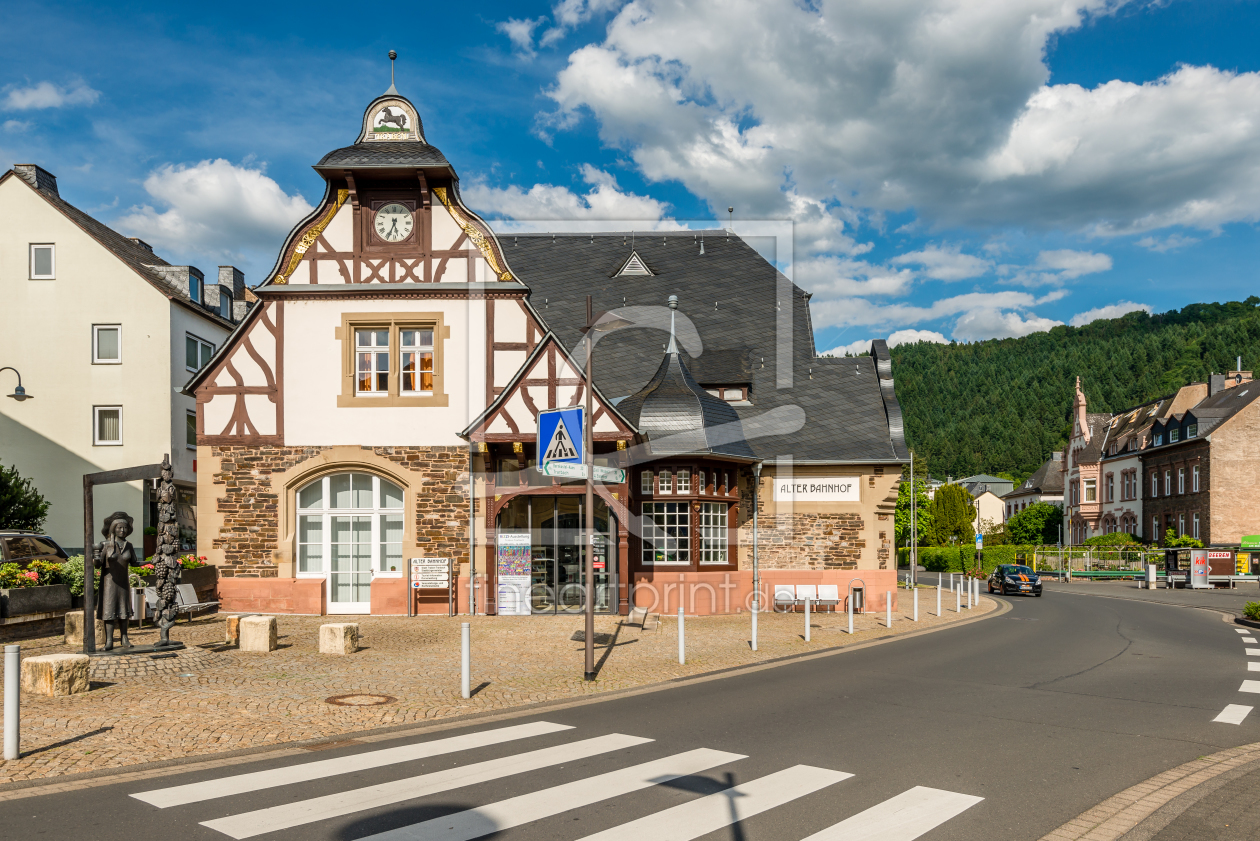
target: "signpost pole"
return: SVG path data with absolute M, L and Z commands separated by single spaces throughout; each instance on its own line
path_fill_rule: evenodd
M 586 469 L 585 490 L 585 527 L 586 539 L 584 549 L 585 615 L 585 654 L 584 677 L 586 681 L 595 681 L 594 654 L 594 577 L 593 562 L 595 534 L 594 516 L 593 465 L 592 393 L 593 389 L 592 362 L 592 336 L 594 329 L 592 303 L 592 296 L 586 295 L 585 375 L 585 410 L 583 420 L 583 455 L 582 462 Z

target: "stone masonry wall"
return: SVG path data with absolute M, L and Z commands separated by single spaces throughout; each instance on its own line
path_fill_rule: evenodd
M 797 512 L 789 515 L 759 515 L 759 565 L 762 569 L 857 570 L 866 541 L 862 536 L 864 524 L 859 514 L 826 514 Z M 741 567 L 751 568 L 752 525 L 750 519 L 740 527 Z M 885 561 L 881 558 L 881 569 Z
M 218 572 L 223 577 L 275 577 L 279 571 L 274 556 L 282 541 L 290 536 L 295 525 L 279 523 L 279 505 L 286 488 L 273 485 L 271 479 L 330 449 L 328 447 L 214 446 L 211 454 L 219 459 L 220 470 L 213 475 L 213 485 L 223 487 L 215 502 L 223 526 L 212 539 L 213 548 L 223 550 L 225 562 Z M 416 540 L 428 554 L 467 562 L 467 451 L 461 447 L 362 447 L 417 475 L 411 483 L 414 491 Z

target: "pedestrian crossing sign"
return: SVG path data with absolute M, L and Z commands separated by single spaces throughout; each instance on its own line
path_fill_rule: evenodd
M 543 411 L 539 413 L 538 424 L 538 447 L 540 468 L 552 462 L 582 464 L 583 410 L 580 406 L 569 408 Z

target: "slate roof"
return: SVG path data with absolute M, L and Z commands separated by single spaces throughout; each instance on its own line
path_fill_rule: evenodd
M 1156 420 L 1165 417 L 1172 406 L 1176 395 L 1167 395 L 1115 414 L 1112 421 L 1109 425 L 1103 446 L 1107 448 L 1114 442 L 1120 444 L 1121 450 L 1114 456 L 1104 454 L 1104 458 L 1121 458 L 1136 452 L 1127 450 L 1128 442 L 1135 437 L 1140 438 Z
M 425 142 L 411 141 L 380 141 L 359 143 L 330 151 L 315 165 L 314 169 L 369 168 L 410 168 L 437 167 L 453 169 L 438 148 Z
M 1012 489 L 1013 481 L 986 474 L 978 474 L 973 476 L 965 477 L 961 479 L 955 480 L 955 484 L 963 486 L 973 497 L 977 497 L 986 491 L 990 491 L 999 496 L 1008 492 Z
M 135 272 L 169 298 L 181 302 L 201 315 L 231 330 L 236 325 L 191 300 L 186 289 L 169 281 L 153 267 L 167 267 L 172 266 L 148 248 L 114 230 L 61 198 L 57 190 L 55 180 L 49 185 L 41 181 L 35 191 Z M 11 169 L 1 176 L 0 181 L 13 176 L 30 185 L 21 175 Z
M 1044 463 L 1026 480 L 1002 498 L 1009 498 L 1032 494 L 1049 495 L 1062 495 L 1064 490 L 1062 467 L 1063 463 L 1061 459 L 1051 458 Z
M 907 459 L 901 415 L 892 386 L 890 358 L 883 341 L 873 344 L 879 357 L 819 358 L 815 353 L 807 296 L 740 238 L 722 231 L 704 231 L 704 255 L 699 254 L 698 233 L 642 234 L 499 234 L 498 239 L 515 276 L 530 288 L 530 305 L 576 356 L 585 320 L 585 295 L 592 294 L 595 311 L 623 308 L 637 324 L 649 324 L 653 312 L 665 312 L 668 295 L 678 295 L 680 358 L 701 385 L 749 385 L 749 405 L 734 406 L 756 458 L 790 455 L 798 462 L 887 462 Z M 602 392 L 614 400 L 635 394 L 657 374 L 668 339 L 668 316 L 644 328 L 606 334 L 596 345 L 595 379 Z M 634 249 L 654 275 L 613 277 Z M 686 316 L 701 341 L 688 340 Z
M 1073 457 L 1076 464 L 1098 462 L 1101 458 L 1105 441 L 1106 429 L 1112 418 L 1111 413 L 1086 413 L 1086 424 L 1089 429 L 1090 438 L 1087 444 Z
M 699 385 L 676 353 L 669 353 L 663 358 L 655 375 L 641 390 L 619 402 L 616 409 L 647 437 L 654 456 L 708 453 L 752 459 L 754 454 L 745 439 L 736 410 L 726 401 L 710 394 Z
M 1180 442 L 1169 443 L 1165 437 L 1165 443 L 1159 446 L 1154 446 L 1148 449 L 1164 449 L 1168 447 L 1195 441 L 1207 435 L 1260 397 L 1260 382 L 1249 381 L 1217 393 L 1204 399 L 1190 409 L 1186 414 L 1192 415 L 1198 424 L 1197 438 L 1183 438 Z

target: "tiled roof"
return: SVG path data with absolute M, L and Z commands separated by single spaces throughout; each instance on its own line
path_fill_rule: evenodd
M 750 384 L 750 404 L 735 407 L 757 458 L 791 455 L 797 461 L 898 461 L 907 458 L 900 411 L 892 391 L 890 358 L 817 358 L 805 292 L 789 282 L 739 237 L 711 231 L 705 232 L 703 256 L 696 233 L 563 235 L 498 235 L 512 272 L 531 289 L 530 304 L 575 354 L 585 319 L 585 295 L 592 294 L 595 311 L 635 307 L 664 309 L 669 295 L 679 296 L 681 359 L 703 384 Z M 624 330 L 607 335 L 596 344 L 595 376 L 601 391 L 613 399 L 634 394 L 650 381 L 659 368 L 668 338 L 667 316 L 653 329 Z M 654 274 L 613 277 L 634 249 Z M 683 315 L 700 335 L 701 347 L 687 343 Z M 883 380 L 877 362 L 885 368 Z
M 372 167 L 389 168 L 420 167 L 451 167 L 438 148 L 423 142 L 385 141 L 380 142 L 366 142 L 336 149 L 328 153 L 315 165 L 315 169 L 328 168 Z
M 55 189 L 42 186 L 35 191 L 103 246 L 147 281 L 168 297 L 183 302 L 205 317 L 229 329 L 233 327 L 233 323 L 191 301 L 186 290 L 170 282 L 159 272 L 154 270 L 154 266 L 166 267 L 171 265 L 146 247 L 110 228 L 63 199 Z M 15 177 L 29 184 L 11 169 L 2 178 Z

